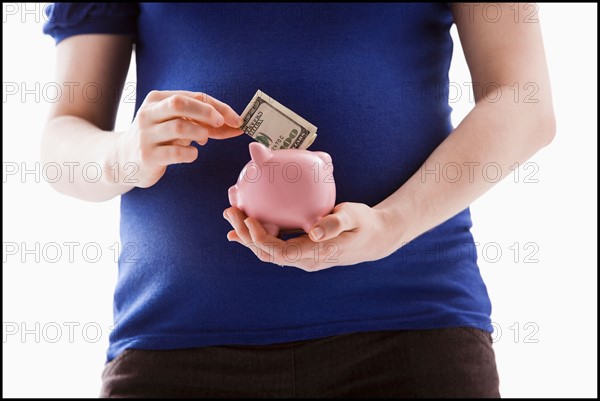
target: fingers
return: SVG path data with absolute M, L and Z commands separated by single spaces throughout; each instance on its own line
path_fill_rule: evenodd
M 142 154 L 142 161 L 153 165 L 162 166 L 167 166 L 171 164 L 184 163 L 190 163 L 196 160 L 198 153 L 198 148 L 191 146 L 167 145 L 169 146 L 158 146 Z
M 280 264 L 284 264 L 284 255 L 282 255 L 282 249 L 286 242 L 268 234 L 260 222 L 251 217 L 247 217 L 244 221 L 251 238 L 252 246 L 256 247 L 259 250 L 255 252 L 261 261 Z
M 183 144 L 194 141 L 201 145 L 206 144 L 208 138 L 219 139 L 226 139 L 238 136 L 244 132 L 238 128 L 243 121 L 230 106 L 204 93 L 184 91 L 152 91 L 147 95 L 143 105 L 138 112 L 137 116 L 140 127 L 146 127 L 154 132 L 151 142 L 156 143 L 172 142 L 172 144 Z
M 331 267 L 339 261 L 337 257 L 340 246 L 345 240 L 341 238 L 335 242 L 315 244 L 307 235 L 296 237 L 285 241 L 268 234 L 261 223 L 252 217 L 245 217 L 244 213 L 235 208 L 229 208 L 224 211 L 224 216 L 232 225 L 235 229 L 228 232 L 227 237 L 230 241 L 235 241 L 251 249 L 256 256 L 262 261 L 282 266 L 292 266 L 308 272 L 312 272 Z
M 179 96 L 185 96 L 207 104 L 213 107 L 224 119 L 224 123 L 231 127 L 236 128 L 241 127 L 243 120 L 230 106 L 223 102 L 204 93 L 199 92 L 181 91 L 151 91 L 146 98 L 150 102 L 159 102 L 171 97 L 178 95 Z
M 153 138 L 152 143 L 159 143 L 171 142 L 175 145 L 189 146 L 193 140 L 200 145 L 205 145 L 209 138 L 221 140 L 238 136 L 244 132 L 236 128 L 232 128 L 224 125 L 218 128 L 211 128 L 180 118 L 178 118 L 161 123 L 152 125 L 150 129 Z
M 210 139 L 219 139 L 217 140 L 232 138 L 243 134 L 243 131 L 238 128 L 234 128 L 224 125 L 218 128 L 214 128 L 210 129 L 208 134 Z
M 198 144 L 203 145 L 208 141 L 209 135 L 209 131 L 207 127 L 179 118 L 153 125 L 151 128 L 152 133 L 155 137 L 158 143 L 178 140 L 189 141 L 196 141 Z
M 157 102 L 149 106 L 147 112 L 145 109 L 143 117 L 149 113 L 153 123 L 158 123 L 177 118 L 185 118 L 202 124 L 206 124 L 215 127 L 221 127 L 224 123 L 224 117 L 211 105 L 191 97 L 180 94 L 176 94 Z
M 255 219 L 246 217 L 242 211 L 234 207 L 224 210 L 224 218 L 233 226 L 234 230 L 227 233 L 228 240 L 238 242 L 251 249 L 260 260 L 266 262 L 274 262 L 275 244 L 280 245 L 283 241 L 268 235 L 260 223 Z M 252 229 L 255 234 L 250 234 Z
M 213 106 L 224 118 L 225 124 L 231 127 L 236 128 L 240 127 L 243 123 L 243 119 L 228 105 L 208 95 L 203 94 L 206 100 L 202 100 Z
M 355 213 L 359 212 L 355 206 L 357 204 L 346 202 L 338 205 L 333 209 L 333 213 L 324 217 L 316 223 L 310 231 L 309 235 L 311 239 L 316 242 L 322 242 L 339 236 L 342 232 L 352 230 L 357 228 L 358 223 L 355 217 Z
M 202 145 L 206 144 L 209 138 L 222 139 L 234 137 L 243 134 L 239 128 L 243 121 L 230 106 L 205 94 L 185 91 L 151 91 L 145 98 L 129 130 L 119 137 L 118 145 L 119 153 L 127 160 L 134 160 L 140 169 L 138 186 L 144 188 L 154 185 L 164 174 L 168 165 L 194 162 L 198 156 L 198 148 L 192 142 Z
M 248 219 L 242 211 L 233 207 L 225 210 L 224 216 L 230 223 L 234 227 L 234 231 L 228 233 L 228 239 L 232 241 L 236 241 L 249 248 L 260 260 L 265 262 L 272 261 L 271 255 L 267 252 L 263 251 L 262 247 L 255 243 L 250 234 L 247 224 L 245 223 Z
M 241 239 L 237 234 L 235 230 L 232 230 L 228 232 L 227 237 L 229 241 L 234 241 L 240 243 L 240 244 L 245 245 Z
M 260 250 L 260 252 L 255 252 L 261 261 L 273 263 L 282 266 L 291 266 L 296 267 L 308 272 L 317 271 L 329 267 L 327 262 L 320 260 L 325 258 L 332 252 L 326 252 L 329 245 L 320 243 L 315 245 L 306 235 L 294 238 L 284 241 L 268 234 L 262 225 L 255 219 L 249 217 L 245 221 L 252 239 L 252 245 Z
M 237 236 L 242 242 L 243 245 L 246 245 L 252 241 L 250 234 L 247 227 L 244 223 L 244 221 L 246 218 L 245 214 L 237 208 L 233 207 L 224 210 L 224 218 L 231 224 L 234 229 Z M 231 240 L 236 240 L 228 234 L 227 238 Z
M 186 146 L 190 146 L 192 141 L 183 139 L 176 139 L 170 144 L 175 145 Z

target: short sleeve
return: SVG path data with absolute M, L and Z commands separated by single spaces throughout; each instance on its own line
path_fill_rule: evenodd
M 57 44 L 68 37 L 79 34 L 115 34 L 132 36 L 135 40 L 137 33 L 137 20 L 139 12 L 138 3 L 54 3 L 46 7 L 46 12 L 48 19 L 43 26 L 43 32 L 53 37 Z

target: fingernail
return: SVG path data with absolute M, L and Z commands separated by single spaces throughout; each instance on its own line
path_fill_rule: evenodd
M 222 115 L 219 115 L 216 120 L 217 127 L 218 126 L 219 126 L 223 125 L 224 121 L 224 119 Z
M 323 229 L 319 227 L 316 227 L 311 230 L 312 237 L 317 240 L 323 238 L 324 234 L 324 233 Z
M 244 221 L 245 225 L 249 228 L 251 228 L 251 221 L 250 223 L 249 218 L 246 218 Z
M 237 121 L 236 119 L 238 127 L 242 126 L 242 125 L 244 121 L 242 117 L 238 115 L 237 117 Z
M 223 217 L 228 220 L 229 219 L 229 215 L 228 210 L 225 210 L 223 214 Z

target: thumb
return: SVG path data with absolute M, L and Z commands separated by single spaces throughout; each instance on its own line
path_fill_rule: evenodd
M 342 203 L 334 208 L 333 213 L 324 217 L 316 223 L 310 231 L 309 234 L 310 239 L 315 242 L 322 242 L 336 237 L 345 231 L 348 231 L 356 228 L 355 220 L 352 213 L 351 213 L 349 204 Z

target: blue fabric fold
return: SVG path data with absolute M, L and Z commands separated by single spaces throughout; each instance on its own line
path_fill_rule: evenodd
M 81 34 L 114 34 L 131 36 L 135 38 L 137 34 L 137 20 L 139 12 L 138 3 L 54 3 L 45 8 L 48 20 L 43 27 L 43 32 L 53 37 L 57 44 L 71 36 Z

